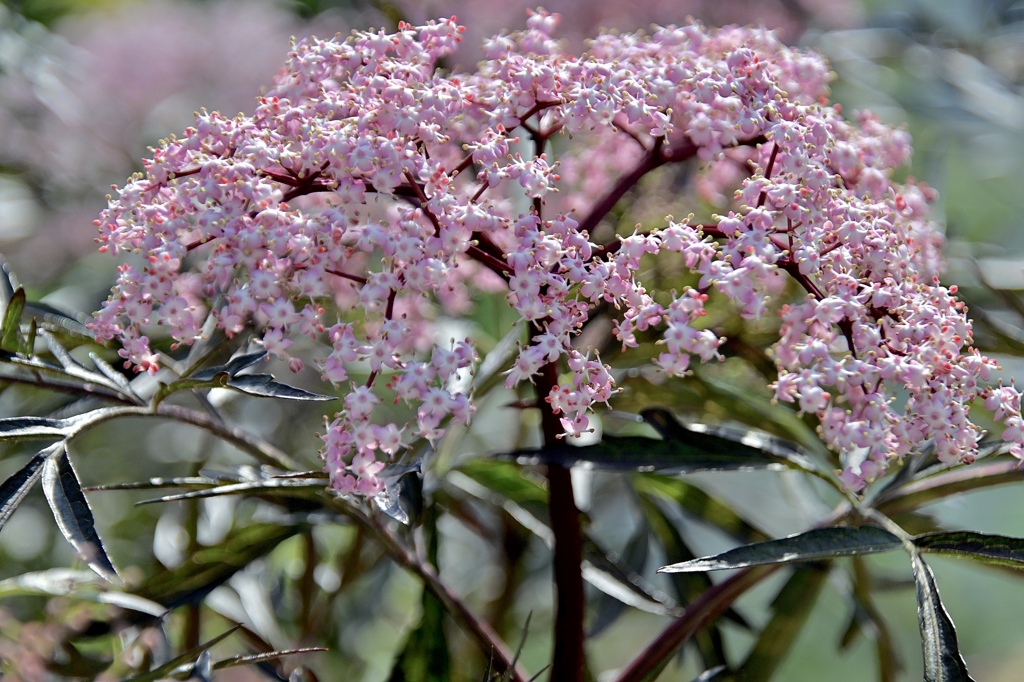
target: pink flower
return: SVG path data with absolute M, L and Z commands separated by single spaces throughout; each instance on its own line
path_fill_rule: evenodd
M 319 364 L 324 380 L 337 384 L 361 374 L 366 382 L 352 389 L 324 435 L 323 459 L 336 491 L 375 495 L 384 463 L 418 437 L 436 444 L 450 423 L 469 423 L 474 409 L 467 380 L 477 364 L 473 338 L 453 343 L 434 321 L 467 310 L 482 282 L 505 284 L 509 304 L 528 338 L 504 371 L 507 389 L 535 378 L 549 364 L 567 368 L 546 399 L 568 433 L 584 434 L 596 407 L 611 401 L 618 389 L 611 370 L 579 341 L 596 305 L 614 312 L 613 333 L 625 349 L 656 339 L 665 347 L 653 363 L 669 375 L 684 375 L 694 362 L 720 359 L 724 340 L 704 306 L 710 295 L 722 299 L 747 321 L 778 317 L 776 397 L 818 417 L 823 440 L 847 463 L 842 479 L 858 490 L 929 437 L 943 460 L 974 458 L 980 431 L 968 418 L 971 404 L 982 400 L 1024 451 L 1017 389 L 985 387 L 994 364 L 971 348 L 971 328 L 955 292 L 938 281 L 940 239 L 926 216 L 931 189 L 892 181 L 894 168 L 909 157 L 907 136 L 864 114 L 851 123 L 826 103 L 829 68 L 817 55 L 790 50 L 767 31 L 732 27 L 712 32 L 696 25 L 655 29 L 651 34 L 604 34 L 583 57 L 564 53 L 552 36 L 558 17 L 537 12 L 525 30 L 493 39 L 475 74 L 442 73 L 433 66 L 456 48 L 463 30 L 451 19 L 404 27 L 397 33 L 357 32 L 344 41 L 309 39 L 294 45 L 282 74 L 251 115 L 231 118 L 204 112 L 184 134 L 155 149 L 144 173 L 128 181 L 99 219 L 100 243 L 111 253 L 139 252 L 142 269 L 124 268 L 93 328 L 99 338 L 120 338 L 125 359 L 148 371 L 156 371 L 146 334 L 161 326 L 190 344 L 201 325 L 189 323 L 189 311 L 207 310 L 228 335 L 253 324 L 268 349 L 283 355 L 295 334 L 325 338 L 329 347 Z M 698 158 L 705 177 L 733 178 L 714 169 L 724 158 L 754 171 L 738 185 L 729 213 L 704 226 L 669 218 L 605 243 L 594 241 L 611 204 L 656 167 Z M 694 272 L 697 288 L 657 292 L 648 277 L 657 258 Z M 555 146 L 547 140 L 566 131 L 573 133 Z

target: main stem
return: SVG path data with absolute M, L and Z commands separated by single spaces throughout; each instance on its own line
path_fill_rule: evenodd
M 550 681 L 555 682 L 582 682 L 584 666 L 584 597 L 582 572 L 582 542 L 579 512 L 575 504 L 570 469 L 557 465 L 549 465 L 547 472 L 549 487 L 549 511 L 554 540 L 553 564 L 556 595 L 556 608 L 554 628 L 554 647 Z M 542 429 L 545 447 L 555 446 L 562 431 L 560 422 L 546 399 L 557 382 L 558 376 L 556 363 L 548 363 L 543 368 L 537 383 L 537 405 L 542 417 Z

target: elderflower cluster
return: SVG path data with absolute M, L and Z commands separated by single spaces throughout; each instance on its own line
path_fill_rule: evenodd
M 824 441 L 846 458 L 845 483 L 857 490 L 895 459 L 930 437 L 943 460 L 972 459 L 980 432 L 968 419 L 969 405 L 979 399 L 1005 423 L 1016 455 L 1024 454 L 1019 392 L 986 384 L 995 364 L 970 348 L 972 331 L 954 291 L 938 283 L 940 237 L 928 222 L 929 188 L 892 182 L 892 171 L 910 157 L 909 139 L 865 114 L 853 123 L 827 104 L 829 72 L 822 58 L 787 48 L 765 29 L 668 27 L 646 34 L 601 35 L 580 55 L 564 54 L 553 36 L 559 17 L 540 12 L 530 15 L 526 30 L 489 39 L 476 74 L 446 74 L 434 66 L 457 46 L 462 30 L 453 19 L 330 40 L 308 39 L 295 46 L 275 86 L 248 117 L 201 113 L 193 127 L 163 143 L 97 221 L 102 251 L 141 253 L 142 266 L 126 266 L 92 327 L 100 340 L 118 339 L 125 361 L 150 372 L 159 368 L 147 334 L 160 327 L 178 343 L 193 343 L 208 315 L 230 336 L 254 325 L 268 350 L 301 366 L 287 351 L 297 334 L 328 340 L 332 351 L 317 362 L 325 380 L 343 386 L 356 365 L 370 374 L 362 385 L 349 384 L 343 407 L 328 425 L 323 454 L 335 490 L 376 494 L 383 463 L 417 439 L 438 440 L 449 423 L 467 423 L 474 409 L 461 381 L 477 362 L 472 340 L 437 339 L 430 319 L 438 307 L 463 307 L 480 281 L 500 281 L 529 336 L 505 374 L 510 388 L 559 364 L 562 379 L 545 398 L 568 434 L 587 432 L 593 410 L 617 392 L 609 366 L 574 341 L 597 305 L 618 310 L 614 333 L 625 349 L 656 332 L 663 348 L 655 363 L 667 374 L 684 376 L 694 359 L 715 360 L 724 340 L 700 324 L 711 288 L 729 298 L 746 319 L 781 314 L 776 396 L 818 416 Z M 710 225 L 674 220 L 601 244 L 591 234 L 621 197 L 647 173 L 662 166 L 697 159 L 704 191 L 720 193 L 721 163 L 739 157 L 755 170 L 737 188 L 733 210 Z M 641 278 L 641 259 L 667 252 L 701 277 L 697 287 L 675 292 L 649 292 Z M 377 406 L 384 400 L 407 404 L 416 417 L 398 424 L 380 418 Z M 793 280 L 804 294 L 793 299 Z

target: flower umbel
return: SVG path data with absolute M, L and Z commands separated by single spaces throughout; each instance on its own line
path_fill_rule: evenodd
M 449 423 L 468 423 L 473 410 L 464 379 L 477 363 L 473 340 L 442 338 L 432 321 L 439 309 L 456 313 L 472 302 L 472 289 L 501 282 L 529 337 L 505 374 L 510 389 L 557 362 L 567 373 L 546 398 L 568 434 L 585 433 L 595 405 L 609 401 L 617 390 L 609 367 L 576 341 L 597 305 L 617 309 L 614 333 L 625 349 L 658 332 L 663 349 L 654 361 L 665 373 L 682 376 L 693 362 L 719 358 L 723 339 L 701 324 L 710 290 L 718 290 L 747 319 L 781 315 L 775 396 L 819 417 L 823 440 L 848 459 L 843 481 L 856 490 L 928 438 L 944 461 L 973 459 L 981 432 L 969 419 L 970 404 L 980 399 L 1004 423 L 1015 454 L 1024 454 L 1018 391 L 987 384 L 995 364 L 971 348 L 971 327 L 954 289 L 939 283 L 941 237 L 927 217 L 933 192 L 923 185 L 894 183 L 891 173 L 910 158 L 909 138 L 866 113 L 849 122 L 827 102 L 828 66 L 816 55 L 788 49 L 765 30 L 690 26 L 596 38 L 583 56 L 564 54 L 552 36 L 558 15 L 532 14 L 526 30 L 487 41 L 487 58 L 474 74 L 445 74 L 434 65 L 457 45 L 462 30 L 454 19 L 296 44 L 276 84 L 248 117 L 201 112 L 194 127 L 164 142 L 97 220 L 102 251 L 141 253 L 141 268 L 125 267 L 92 328 L 100 339 L 120 339 L 124 358 L 141 370 L 158 370 L 147 334 L 160 327 L 177 343 L 193 343 L 207 314 L 230 336 L 253 324 L 269 350 L 285 360 L 295 337 L 327 338 L 332 350 L 318 362 L 325 381 L 350 387 L 342 410 L 327 424 L 323 453 L 333 486 L 340 492 L 377 493 L 382 464 L 416 439 L 439 440 Z M 601 244 L 592 236 L 612 208 L 650 170 L 693 159 L 699 160 L 701 192 L 721 196 L 738 161 L 753 170 L 736 188 L 732 210 L 709 225 L 674 219 Z M 668 254 L 698 275 L 700 283 L 672 293 L 649 290 L 643 280 L 643 259 Z M 411 418 L 397 422 L 382 417 L 381 404 L 408 404 Z M 359 386 L 348 382 L 355 370 L 368 376 Z

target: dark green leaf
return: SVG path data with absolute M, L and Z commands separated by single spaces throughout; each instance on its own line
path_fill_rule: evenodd
M 623 549 L 621 556 L 609 557 L 609 563 L 614 569 L 620 567 L 626 569 L 616 580 L 609 581 L 610 585 L 603 589 L 604 594 L 592 604 L 593 616 L 588 628 L 587 637 L 596 637 L 608 627 L 613 624 L 624 611 L 627 604 L 639 598 L 629 592 L 623 595 L 615 595 L 609 590 L 615 590 L 621 582 L 640 579 L 649 554 L 650 540 L 650 529 L 647 523 L 643 522 L 638 527 Z
M 973 681 L 969 674 L 965 663 L 959 651 L 955 627 L 941 602 L 931 569 L 923 560 L 917 552 L 911 552 L 913 571 L 917 588 L 918 616 L 924 662 L 924 682 L 962 682 Z
M 124 393 L 141 402 L 127 378 L 97 354 L 93 352 L 88 355 L 99 371 L 111 381 Z
M 26 303 L 26 295 L 24 289 L 19 287 L 12 294 L 6 305 L 0 330 L 0 349 L 16 354 L 22 350 L 20 340 L 20 322 Z
M 337 399 L 333 396 L 314 393 L 276 381 L 272 375 L 266 374 L 232 375 L 226 382 L 226 386 L 246 394 L 261 397 L 271 397 L 283 399 L 307 401 L 327 401 Z
M 662 567 L 658 572 L 690 572 L 741 568 L 749 566 L 813 560 L 892 551 L 903 546 L 897 537 L 880 528 L 872 526 L 863 526 L 858 528 L 838 527 L 815 529 L 777 540 L 743 546 L 720 554 Z
M 910 482 L 895 490 L 887 491 L 876 500 L 875 507 L 881 512 L 891 517 L 909 510 L 916 509 L 928 503 L 947 498 L 954 494 L 1024 480 L 1024 468 L 1020 467 L 1020 461 L 1014 458 L 1005 458 L 954 469 Z
M 695 558 L 676 526 L 664 511 L 653 496 L 641 492 L 639 500 L 639 505 L 655 535 L 659 540 L 668 561 L 679 562 Z M 719 619 L 714 619 L 693 635 L 693 639 L 705 667 L 715 668 L 727 662 Z M 679 602 L 683 605 L 691 603 L 714 585 L 706 573 L 676 573 L 669 576 Z M 745 620 L 734 610 L 730 608 L 722 615 L 743 627 L 750 628 Z M 669 660 L 666 656 L 663 663 L 667 665 Z
M 512 458 L 522 464 L 555 464 L 566 467 L 581 465 L 587 467 L 613 471 L 630 471 L 684 474 L 706 471 L 725 471 L 797 468 L 822 474 L 815 462 L 801 453 L 795 445 L 761 432 L 727 427 L 696 425 L 683 426 L 669 411 L 658 408 L 648 408 L 641 413 L 645 420 L 657 429 L 663 439 L 605 435 L 599 444 L 577 447 L 562 442 L 540 449 L 515 451 L 498 457 Z
M 692 682 L 712 682 L 718 679 L 726 679 L 725 674 L 729 671 L 726 665 L 720 665 L 705 671 L 695 678 L 694 678 Z
M 44 464 L 42 475 L 42 485 L 57 524 L 65 538 L 93 571 L 110 582 L 119 583 L 120 579 L 103 546 L 102 542 L 95 529 L 93 515 L 67 454 L 66 446 L 62 443 L 50 453 Z
M 0 487 L 0 529 L 2 529 L 14 511 L 41 476 L 43 466 L 55 450 L 63 447 L 63 443 L 58 443 L 37 453 L 25 466 L 6 479 Z
M 214 486 L 208 488 L 143 500 L 136 503 L 138 505 L 169 502 L 190 499 L 207 498 L 228 495 L 236 495 L 248 493 L 257 493 L 269 491 L 281 491 L 301 489 L 313 490 L 318 492 L 324 488 L 324 480 L 317 478 L 311 479 L 281 478 L 245 482 Z
M 25 595 L 34 595 L 65 596 L 93 602 L 112 605 L 124 609 L 159 617 L 165 614 L 167 609 L 161 605 L 133 594 L 111 590 L 104 584 L 101 588 L 97 583 L 97 575 L 91 571 L 60 568 L 23 574 L 0 582 L 0 598 Z
M 251 562 L 268 554 L 282 542 L 301 531 L 301 527 L 270 524 L 254 524 L 235 530 L 220 545 L 202 548 L 187 556 L 182 564 L 153 574 L 136 592 L 140 596 L 160 603 L 170 608 L 196 602 Z M 194 660 L 199 651 L 187 660 Z
M 695 486 L 681 479 L 654 475 L 644 475 L 633 477 L 633 486 L 638 492 L 673 502 L 684 512 L 692 517 L 717 528 L 743 544 L 768 541 L 770 537 L 749 523 L 729 506 Z
M 238 630 L 242 626 L 236 626 L 221 634 L 187 651 L 154 669 L 128 679 L 123 682 L 155 682 L 172 675 L 183 666 L 188 666 L 186 670 L 190 669 L 199 656 Z
M 771 678 L 777 667 L 793 644 L 816 602 L 820 590 L 829 572 L 817 566 L 797 568 L 785 585 L 776 596 L 771 606 L 773 614 L 770 620 L 765 626 L 744 662 L 736 672 L 737 680 L 767 680 Z
M 189 377 L 198 381 L 208 381 L 213 379 L 219 375 L 225 375 L 229 377 L 233 377 L 239 372 L 252 366 L 263 360 L 268 355 L 267 351 L 263 350 L 253 353 L 245 354 L 234 358 L 225 364 L 209 368 L 194 373 Z
M 93 341 L 94 336 L 87 326 L 88 320 L 81 317 L 77 317 L 48 304 L 40 302 L 27 302 L 25 312 L 31 317 L 33 322 L 39 321 L 43 327 L 49 331 L 66 333 Z
M 209 649 L 202 652 L 192 667 L 191 673 L 188 679 L 195 679 L 201 682 L 211 682 L 212 674 L 212 664 Z
M 40 417 L 16 417 L 0 419 L 0 439 L 13 439 L 47 437 L 63 437 L 68 435 L 67 421 Z
M 952 532 L 934 532 L 915 537 L 912 542 L 923 552 L 950 554 L 958 555 L 984 562 L 1011 566 L 1017 568 L 1024 568 L 1024 539 L 966 531 L 954 531 Z
M 390 682 L 427 682 L 452 679 L 452 663 L 444 625 L 445 608 L 436 597 L 427 590 L 423 590 L 421 600 L 421 616 L 419 624 L 409 634 L 408 638 L 391 671 Z M 427 562 L 435 567 L 438 561 L 439 539 L 436 525 L 438 514 L 437 506 L 430 506 L 422 528 L 427 541 Z
M 784 470 L 786 466 L 778 459 L 742 445 L 716 443 L 716 450 L 710 451 L 696 445 L 680 441 L 668 441 L 642 437 L 624 437 L 604 436 L 599 444 L 577 447 L 562 442 L 540 449 L 522 450 L 496 455 L 501 458 L 510 458 L 523 465 L 556 465 L 568 468 L 575 466 L 618 472 L 651 472 L 682 474 L 710 471 L 746 471 L 760 469 Z
M 240 656 L 236 656 L 216 661 L 213 665 L 213 669 L 218 670 L 231 667 L 261 663 L 278 659 L 287 656 L 291 656 L 329 651 L 329 649 L 321 647 L 305 647 L 296 649 L 278 650 L 264 653 Z
M 394 463 L 386 465 L 377 477 L 383 482 L 383 490 L 372 498 L 380 510 L 397 521 L 406 525 L 414 525 L 422 512 L 424 502 L 422 485 L 421 460 L 417 459 L 413 463 L 403 464 Z

